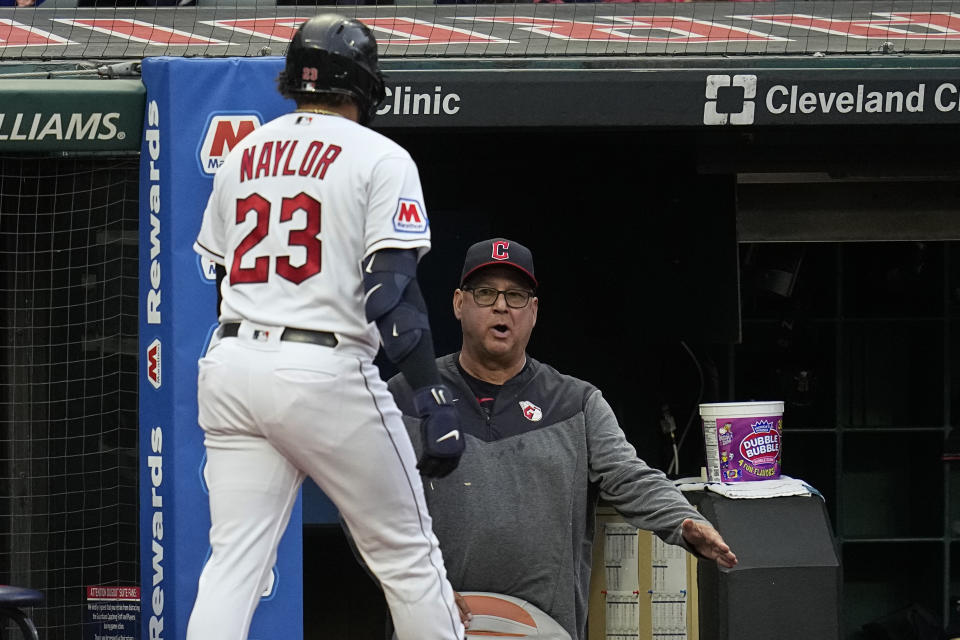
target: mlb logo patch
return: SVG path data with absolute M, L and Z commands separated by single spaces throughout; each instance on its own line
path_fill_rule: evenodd
M 418 201 L 404 198 L 399 198 L 398 206 L 393 218 L 394 229 L 399 232 L 412 233 L 422 233 L 427 230 L 428 226 L 427 218 L 424 210 L 422 206 Z

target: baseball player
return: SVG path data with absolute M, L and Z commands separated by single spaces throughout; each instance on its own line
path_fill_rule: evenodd
M 279 117 L 245 137 L 218 169 L 194 249 L 220 267 L 219 330 L 198 367 L 199 424 L 205 432 L 212 554 L 203 569 L 187 632 L 188 640 L 244 640 L 302 481 L 308 474 L 337 506 L 365 561 L 381 582 L 401 640 L 462 640 L 464 632 L 425 502 L 420 476 L 441 477 L 455 469 L 464 446 L 449 389 L 439 383 L 426 309 L 416 278 L 418 259 L 430 249 L 430 234 L 417 167 L 405 149 L 366 127 L 384 96 L 375 40 L 368 27 L 355 20 L 328 13 L 305 21 L 292 39 L 278 83 L 281 94 L 296 101 L 297 110 Z M 426 446 L 418 462 L 400 415 L 373 361 L 379 346 L 413 384 Z

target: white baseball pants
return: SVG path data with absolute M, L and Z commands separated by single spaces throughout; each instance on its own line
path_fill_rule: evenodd
M 463 640 L 464 633 L 427 508 L 413 450 L 399 412 L 375 365 L 369 360 L 336 348 L 280 341 L 281 327 L 263 327 L 255 340 L 252 326 L 244 322 L 237 337 L 214 342 L 200 361 L 198 381 L 199 423 L 204 430 L 207 453 L 205 476 L 209 491 L 212 553 L 200 576 L 198 594 L 188 625 L 187 640 L 245 640 L 264 585 L 276 561 L 278 543 L 288 523 L 297 492 L 306 474 L 310 476 L 339 509 L 365 562 L 380 581 L 400 640 Z

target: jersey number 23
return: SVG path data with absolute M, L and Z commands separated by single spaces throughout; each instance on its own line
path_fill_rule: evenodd
M 277 256 L 274 267 L 276 274 L 297 285 L 321 271 L 321 242 L 317 237 L 321 228 L 321 203 L 303 192 L 291 198 L 282 198 L 280 208 L 280 222 L 290 221 L 299 209 L 306 213 L 306 226 L 301 229 L 290 230 L 287 236 L 287 246 L 303 246 L 306 250 L 306 261 L 298 266 L 292 266 L 289 256 Z M 243 224 L 252 213 L 256 219 L 256 224 L 237 246 L 233 256 L 230 277 L 231 284 L 268 282 L 271 259 L 268 255 L 257 257 L 251 267 L 241 267 L 241 261 L 244 255 L 262 241 L 269 233 L 271 203 L 257 193 L 237 200 L 236 206 L 236 224 Z

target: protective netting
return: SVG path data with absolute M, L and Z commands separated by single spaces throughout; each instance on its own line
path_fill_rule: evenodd
M 185 6 L 158 6 L 163 0 L 136 4 L 126 0 L 0 0 L 0 4 L 18 2 L 41 2 L 35 7 L 0 8 L 0 61 L 25 60 L 122 60 L 164 55 L 185 56 L 235 56 L 282 55 L 297 25 L 314 14 L 333 11 L 363 20 L 375 31 L 383 57 L 494 57 L 644 55 L 790 55 L 942 53 L 960 50 L 960 14 L 957 1 L 735 2 L 674 2 L 466 3 L 455 0 L 433 2 L 305 5 L 292 0 L 261 1 L 237 0 L 179 0 Z
M 46 600 L 33 614 L 43 639 L 80 638 L 87 586 L 138 584 L 137 403 L 137 230 L 138 162 L 136 158 L 58 158 L 0 155 L 0 448 L 0 582 L 38 589 Z

